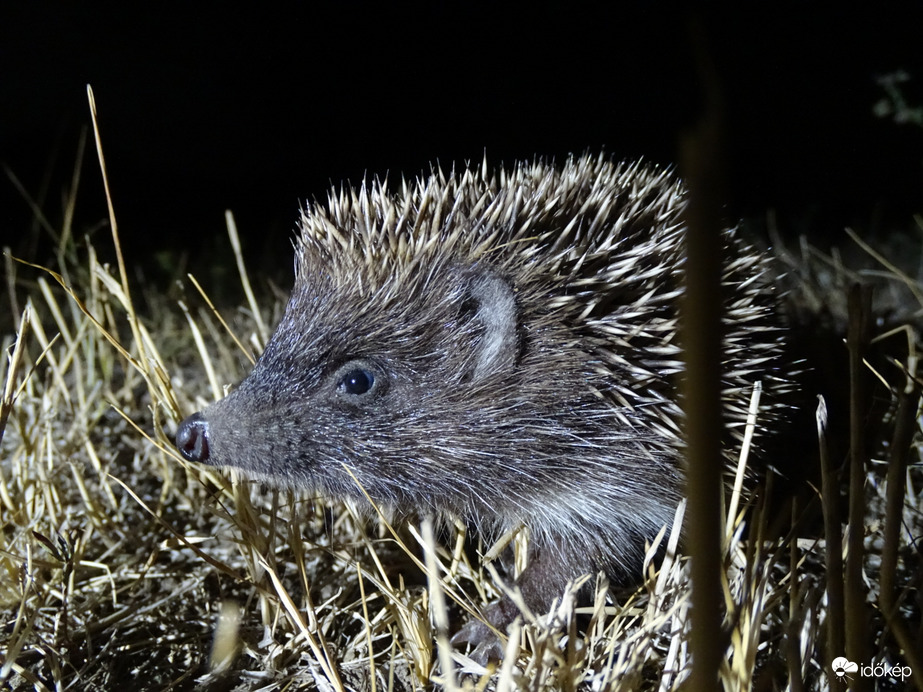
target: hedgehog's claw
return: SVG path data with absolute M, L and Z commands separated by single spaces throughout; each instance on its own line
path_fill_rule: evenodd
M 466 655 L 472 660 L 482 666 L 487 666 L 489 661 L 501 661 L 504 656 L 504 649 L 502 641 L 497 635 L 494 629 L 484 622 L 478 619 L 471 619 L 450 639 L 453 646 L 461 648 L 467 645 L 475 647 Z

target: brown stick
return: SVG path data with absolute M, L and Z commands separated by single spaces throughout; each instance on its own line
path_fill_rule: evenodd
M 822 501 L 826 547 L 825 555 L 827 602 L 827 631 L 826 664 L 829 670 L 833 660 L 845 652 L 845 623 L 841 520 L 839 508 L 839 492 L 838 473 L 831 467 L 826 438 L 827 412 L 825 400 L 820 395 L 817 413 L 817 425 L 821 471 Z
M 871 287 L 854 284 L 849 292 L 849 323 L 847 337 L 850 366 L 850 440 L 849 527 L 845 580 L 846 655 L 850 661 L 861 663 L 870 661 L 868 641 L 868 618 L 866 610 L 866 597 L 863 581 L 864 538 L 866 461 L 865 419 L 866 413 L 867 372 L 864 361 L 870 338 Z M 860 676 L 854 680 L 854 690 L 871 689 L 871 679 Z

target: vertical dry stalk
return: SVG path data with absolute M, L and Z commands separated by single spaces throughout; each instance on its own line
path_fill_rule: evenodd
M 868 621 L 865 590 L 863 585 L 864 533 L 866 507 L 865 494 L 866 468 L 866 445 L 865 424 L 868 376 L 864 362 L 870 339 L 871 287 L 854 284 L 849 293 L 849 322 L 847 336 L 850 371 L 850 443 L 849 526 L 845 582 L 846 654 L 850 661 L 864 662 L 869 660 L 868 641 Z M 856 678 L 856 690 L 868 689 L 869 678 Z
M 835 658 L 842 655 L 845 647 L 844 631 L 845 627 L 842 546 L 842 535 L 839 508 L 839 492 L 838 473 L 831 467 L 826 438 L 827 414 L 826 400 L 820 395 L 817 411 L 817 426 L 821 472 L 822 492 L 822 500 L 826 545 L 825 558 L 827 602 L 827 640 L 825 664 L 828 668 Z
M 688 683 L 691 690 L 711 691 L 716 689 L 721 665 L 727 646 L 727 637 L 722 628 L 724 618 L 721 509 L 724 503 L 722 479 L 723 468 L 721 395 L 722 327 L 722 249 L 720 239 L 722 224 L 722 120 L 723 104 L 720 86 L 701 25 L 694 23 L 689 27 L 706 105 L 700 123 L 681 141 L 681 161 L 689 191 L 689 201 L 685 211 L 687 226 L 687 258 L 685 295 L 681 308 L 681 339 L 686 360 L 686 372 L 683 391 L 687 449 L 687 493 L 690 523 L 688 533 L 693 590 L 691 639 L 692 669 Z

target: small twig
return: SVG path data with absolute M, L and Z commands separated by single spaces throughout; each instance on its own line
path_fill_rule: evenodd
M 826 548 L 825 554 L 827 605 L 827 642 L 825 663 L 829 666 L 833 660 L 843 654 L 845 643 L 844 631 L 845 627 L 841 520 L 839 509 L 839 485 L 836 471 L 831 468 L 826 439 L 827 413 L 826 400 L 819 395 L 816 417 L 821 472 L 822 502 Z

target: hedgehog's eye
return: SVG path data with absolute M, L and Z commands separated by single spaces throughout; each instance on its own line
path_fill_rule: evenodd
M 344 374 L 339 383 L 339 387 L 345 394 L 356 395 L 361 395 L 366 393 L 372 389 L 375 381 L 375 377 L 370 371 L 360 368 L 356 368 L 348 371 Z
M 366 359 L 356 359 L 343 364 L 333 373 L 330 382 L 334 385 L 334 396 L 347 405 L 364 407 L 378 400 L 388 390 L 388 379 L 385 371 L 374 362 Z

